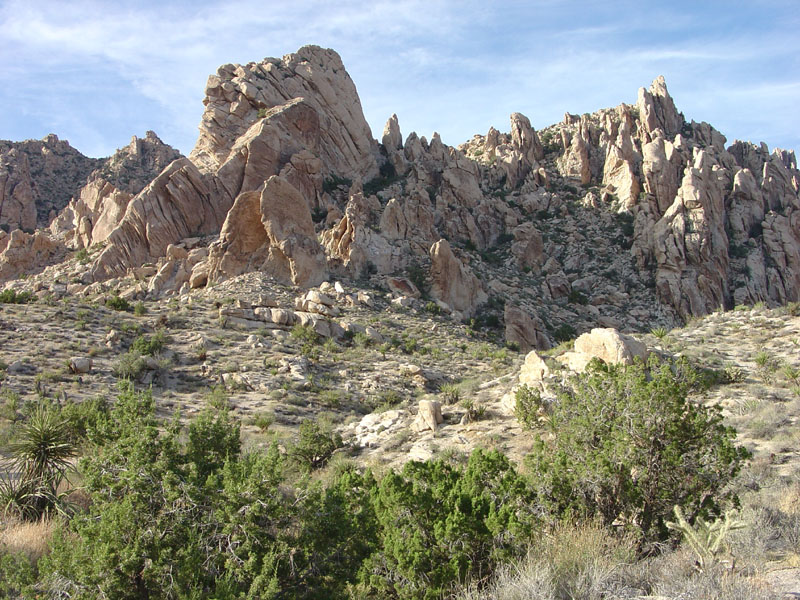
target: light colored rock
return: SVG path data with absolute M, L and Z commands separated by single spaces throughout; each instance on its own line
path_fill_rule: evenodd
M 488 298 L 479 281 L 467 266 L 454 256 L 447 240 L 440 240 L 433 245 L 430 250 L 431 262 L 431 296 L 449 305 L 454 311 L 458 311 L 470 316 L 479 305 L 484 303 Z
M 438 401 L 422 400 L 419 403 L 417 416 L 411 425 L 412 431 L 416 432 L 431 431 L 435 432 L 440 424 L 444 421 L 441 411 L 441 405 Z
M 544 379 L 550 375 L 550 369 L 542 358 L 535 350 L 531 350 L 526 356 L 525 361 L 520 371 L 519 378 L 520 385 L 528 385 L 534 387 L 539 387 Z
M 71 371 L 76 374 L 83 374 L 88 373 L 92 370 L 93 362 L 92 358 L 86 357 L 73 357 L 69 359 L 69 366 Z
M 209 77 L 206 89 L 205 108 L 200 127 L 200 137 L 190 157 L 204 172 L 215 173 L 229 156 L 231 147 L 258 118 L 258 111 L 271 109 L 292 99 L 303 98 L 321 117 L 319 135 L 320 139 L 319 152 L 315 153 L 322 161 L 325 172 L 353 179 L 368 179 L 377 174 L 372 134 L 364 117 L 356 89 L 336 51 L 315 46 L 306 46 L 280 59 L 267 58 L 260 62 L 243 65 L 224 65 L 218 69 L 217 74 Z
M 421 297 L 421 293 L 418 289 L 408 278 L 400 277 L 388 277 L 386 280 L 386 285 L 392 293 L 398 296 L 405 296 L 417 299 Z
M 402 150 L 402 137 L 400 131 L 397 115 L 393 114 L 387 121 L 383 132 L 382 143 L 387 151 L 395 151 Z
M 226 219 L 221 232 L 219 241 L 209 248 L 208 271 L 209 281 L 219 281 L 247 271 L 258 270 L 267 272 L 283 282 L 305 287 L 317 285 L 327 277 L 324 255 L 316 237 L 309 207 L 295 187 L 282 177 L 273 176 L 266 181 L 260 192 L 246 192 L 238 197 Z
M 647 356 L 647 350 L 645 345 L 630 336 L 611 328 L 596 328 L 581 335 L 575 340 L 574 351 L 589 358 L 597 358 L 608 364 L 631 364 L 635 357 L 644 360 Z
M 48 235 L 40 230 L 31 235 L 17 229 L 8 234 L 0 230 L 0 282 L 8 281 L 21 274 L 39 270 L 65 254 L 65 248 L 60 242 L 56 242 Z
M 674 102 L 667 90 L 666 84 L 663 75 L 653 81 L 648 91 L 643 88 L 639 89 L 637 105 L 640 119 L 645 135 L 649 136 L 653 134 L 656 129 L 661 129 L 669 139 L 679 133 L 683 125 L 683 119 L 675 107 Z

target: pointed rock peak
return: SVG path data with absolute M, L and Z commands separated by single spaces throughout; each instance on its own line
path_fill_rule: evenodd
M 668 91 L 665 79 L 663 75 L 659 75 L 656 79 L 654 79 L 650 87 L 650 93 L 654 96 L 658 96 L 666 98 L 671 98 Z
M 683 116 L 678 113 L 673 100 L 668 91 L 664 77 L 659 75 L 653 82 L 648 90 L 642 87 L 638 92 L 637 106 L 644 130 L 648 135 L 653 133 L 656 129 L 661 129 L 670 139 L 680 132 L 684 122 Z
M 387 121 L 383 132 L 382 143 L 387 151 L 399 150 L 402 149 L 402 138 L 398 122 L 398 118 L 396 114 L 393 114 Z
M 520 151 L 526 158 L 530 164 L 544 158 L 544 151 L 542 146 L 535 131 L 532 127 L 528 118 L 522 114 L 514 112 L 510 116 L 512 145 Z

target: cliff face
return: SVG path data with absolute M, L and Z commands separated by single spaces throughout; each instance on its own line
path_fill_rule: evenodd
M 761 301 L 777 304 L 800 299 L 800 178 L 794 154 L 738 141 L 726 148 L 726 139 L 709 124 L 687 121 L 677 109 L 662 77 L 639 91 L 636 102 L 581 116 L 565 115 L 564 120 L 537 132 L 522 113 L 511 114 L 509 134 L 492 129 L 456 148 L 410 133 L 404 142 L 396 114 L 389 118 L 380 144 L 371 137 L 355 87 L 335 51 L 309 46 L 285 57 L 241 65 L 225 65 L 209 78 L 199 138 L 188 159 L 181 159 L 151 133 L 103 163 L 50 227 L 54 235 L 73 248 L 106 243 L 82 277 L 87 282 L 117 279 L 149 262 L 162 274 L 147 288 L 150 294 L 172 293 L 225 280 L 251 270 L 266 271 L 282 282 L 307 286 L 333 276 L 343 278 L 380 277 L 421 270 L 442 310 L 460 319 L 476 313 L 482 304 L 514 306 L 515 322 L 536 323 L 535 339 L 546 345 L 560 325 L 584 329 L 599 325 L 641 328 L 738 304 Z M 18 157 L 6 176 L 7 214 L 30 225 L 29 197 L 34 193 L 33 165 Z

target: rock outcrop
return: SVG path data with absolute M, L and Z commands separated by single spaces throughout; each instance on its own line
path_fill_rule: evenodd
M 213 283 L 247 271 L 258 270 L 273 274 L 279 281 L 307 287 L 319 284 L 327 275 L 324 253 L 316 237 L 309 207 L 301 193 L 285 177 L 273 176 L 268 179 L 259 191 L 244 192 L 238 196 L 223 225 L 219 241 L 211 246 L 208 261 L 197 266 L 198 272 L 206 273 L 207 280 Z
M 100 167 L 89 176 L 88 182 L 51 223 L 50 230 L 55 236 L 74 248 L 87 247 L 106 240 L 122 219 L 131 199 L 138 193 L 172 162 L 180 157 L 180 153 L 160 140 L 153 131 L 148 131 L 145 138 L 133 137 L 129 145 L 119 150 Z
M 631 337 L 612 328 L 595 328 L 575 339 L 574 350 L 561 355 L 557 360 L 575 372 L 583 372 L 591 359 L 598 359 L 608 364 L 631 364 L 635 358 L 644 360 L 647 356 L 647 349 L 645 345 Z
M 230 207 L 216 186 L 216 181 L 204 175 L 186 158 L 174 162 L 168 167 L 128 204 L 125 214 L 119 224 L 107 237 L 107 246 L 93 263 L 92 275 L 95 280 L 102 280 L 112 276 L 124 274 L 127 268 L 155 260 L 165 255 L 168 246 L 184 238 L 218 231 Z
M 530 315 L 519 307 L 513 306 L 509 303 L 504 307 L 505 341 L 517 344 L 521 352 L 528 352 L 532 350 L 545 350 L 551 348 L 551 342 L 541 321 L 538 317 Z
M 32 229 L 47 226 L 52 218 L 63 208 L 85 183 L 90 173 L 102 164 L 102 159 L 88 158 L 51 133 L 42 140 L 29 140 L 21 142 L 0 141 L 0 207 L 0 224 L 5 223 L 14 228 Z
M 452 311 L 460 313 L 465 316 L 471 316 L 477 307 L 488 299 L 479 281 L 467 266 L 453 254 L 448 242 L 443 239 L 435 243 L 430 249 L 431 267 L 430 279 L 431 283 L 431 295 L 436 299 L 446 304 Z
M 325 165 L 326 172 L 352 179 L 370 178 L 378 173 L 375 158 L 376 146 L 364 117 L 356 89 L 339 56 L 335 51 L 314 46 L 306 46 L 282 58 L 267 58 L 260 62 L 243 65 L 224 65 L 218 69 L 217 74 L 209 77 L 206 87 L 205 109 L 200 127 L 200 135 L 190 158 L 206 173 L 215 173 L 229 158 L 231 149 L 239 138 L 245 134 L 259 115 L 294 99 L 303 98 L 320 116 L 320 140 L 319 157 Z

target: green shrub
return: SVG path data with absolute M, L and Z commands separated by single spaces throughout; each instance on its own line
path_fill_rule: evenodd
M 424 268 L 415 262 L 408 266 L 406 273 L 407 278 L 411 281 L 420 292 L 426 298 L 430 290 L 430 284 L 427 273 Z
M 687 399 L 687 394 L 698 386 L 701 378 L 685 361 L 659 364 L 653 359 L 649 365 L 607 366 L 592 362 L 586 374 L 573 378 L 568 386 L 558 391 L 556 400 L 549 408 L 546 430 L 550 435 L 539 437 L 526 461 L 531 471 L 531 479 L 543 500 L 555 515 L 575 513 L 589 517 L 599 516 L 605 524 L 623 523 L 639 532 L 645 542 L 664 540 L 668 535 L 666 522 L 676 504 L 683 507 L 690 519 L 717 514 L 721 505 L 732 499 L 723 488 L 738 473 L 749 452 L 734 444 L 735 431 L 723 424 L 720 408 L 703 406 Z
M 159 330 L 151 336 L 142 335 L 135 338 L 129 350 L 140 355 L 154 356 L 162 351 L 166 343 L 166 336 L 163 331 Z
M 139 301 L 134 306 L 133 311 L 136 316 L 142 316 L 146 314 L 147 310 L 143 302 Z
M 0 598 L 11 600 L 30 598 L 36 598 L 33 586 L 36 582 L 37 574 L 36 565 L 23 553 L 12 553 L 0 548 Z
M 147 367 L 146 361 L 138 351 L 134 350 L 130 350 L 120 357 L 113 369 L 115 376 L 122 379 L 136 380 L 144 372 Z
M 300 424 L 298 441 L 290 451 L 290 455 L 302 470 L 309 471 L 321 468 L 330 458 L 336 449 L 342 446 L 341 436 L 335 432 L 329 423 L 305 419 Z
M 516 556 L 523 551 L 536 522 L 531 492 L 507 458 L 500 453 L 477 450 L 472 453 L 466 468 L 459 468 L 441 460 L 407 463 L 401 472 L 387 474 L 379 483 L 373 499 L 378 525 L 377 551 L 363 563 L 359 573 L 361 591 L 365 597 L 434 600 L 446 596 L 456 584 L 474 579 L 484 580 L 490 576 L 498 563 Z
M 570 324 L 564 323 L 557 328 L 553 333 L 554 339 L 558 342 L 565 342 L 571 340 L 575 338 L 577 333 L 576 329 Z
M 525 384 L 521 384 L 515 393 L 515 416 L 523 427 L 527 429 L 533 429 L 538 426 L 545 413 L 545 405 L 542 400 L 540 393 Z
M 85 265 L 89 263 L 90 259 L 88 251 L 86 248 L 81 248 L 76 252 L 75 257 L 81 265 Z
M 130 311 L 131 307 L 130 303 L 125 299 L 121 297 L 116 293 L 113 297 L 107 298 L 105 302 L 105 306 L 114 310 L 119 311 Z
M 31 302 L 35 300 L 35 296 L 30 292 L 26 291 L 18 292 L 12 289 L 4 289 L 0 294 L 0 303 L 13 304 L 23 304 Z

